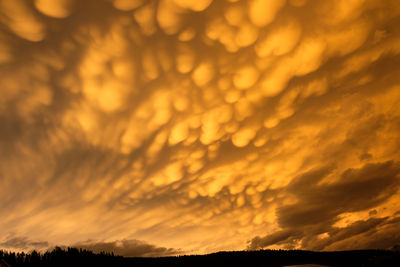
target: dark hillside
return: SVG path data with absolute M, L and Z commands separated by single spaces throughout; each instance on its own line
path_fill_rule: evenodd
M 153 258 L 133 258 L 117 256 L 109 253 L 102 253 L 96 254 L 90 251 L 86 250 L 71 248 L 64 249 L 56 248 L 54 250 L 43 254 L 34 251 L 28 254 L 0 251 L 0 267 L 10 266 L 14 267 L 31 266 L 41 266 L 45 267 L 50 266 L 189 266 L 193 267 L 226 266 L 246 266 L 273 267 L 306 264 L 317 264 L 327 266 L 338 266 L 366 267 L 379 266 L 396 267 L 400 266 L 400 251 L 372 250 L 345 251 L 329 252 L 319 252 L 296 250 L 269 250 L 247 251 L 220 252 L 211 254 Z

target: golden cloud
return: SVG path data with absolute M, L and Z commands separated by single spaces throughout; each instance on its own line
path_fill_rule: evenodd
M 114 248 L 120 240 L 142 240 L 158 246 L 134 243 L 169 254 L 181 251 L 199 253 L 223 250 L 265 247 L 318 249 L 387 248 L 400 241 L 393 231 L 398 224 L 400 140 L 400 89 L 398 85 L 400 44 L 399 21 L 400 9 L 396 0 L 382 1 L 253 0 L 245 1 L 118 0 L 86 1 L 60 0 L 0 1 L 0 125 L 0 178 L 1 198 L 0 247 L 15 242 L 23 249 L 37 239 L 50 244 L 75 244 L 84 240 L 102 240 L 101 245 Z M 356 243 L 355 236 L 361 237 L 362 242 Z M 121 250 L 128 253 L 131 244 Z

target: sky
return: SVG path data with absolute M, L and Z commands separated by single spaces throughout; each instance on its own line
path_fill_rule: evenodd
M 376 248 L 388 249 L 400 243 L 400 53 L 400 6 L 396 0 L 59 0 L 0 0 L 0 249 L 17 251 L 44 250 L 56 246 L 75 246 L 99 251 L 104 250 L 127 256 L 158 256 L 215 252 L 220 250 L 271 249 L 343 250 Z

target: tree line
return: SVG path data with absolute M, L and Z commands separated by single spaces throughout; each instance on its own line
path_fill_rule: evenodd
M 37 266 L 41 266 L 45 267 L 49 266 L 61 266 L 59 267 L 68 266 L 119 266 L 123 257 L 117 256 L 112 253 L 103 252 L 99 253 L 94 253 L 91 251 L 83 249 L 71 248 L 69 247 L 64 249 L 56 246 L 52 251 L 48 251 L 44 253 L 41 253 L 34 250 L 30 253 L 18 252 L 18 253 L 0 250 L 0 266 L 9 267 Z
M 300 264 L 318 264 L 324 266 L 329 266 L 342 267 L 346 266 L 357 267 L 373 267 L 377 266 L 394 267 L 400 266 L 400 251 L 390 250 L 366 250 L 344 251 L 322 252 L 298 250 L 270 250 L 220 252 L 204 255 L 190 255 L 154 258 L 134 257 L 124 257 L 105 252 L 95 253 L 89 250 L 73 248 L 63 248 L 57 247 L 52 250 L 42 253 L 35 251 L 28 253 L 23 252 L 19 253 L 4 251 L 0 251 L 0 267 L 13 267 L 36 266 L 41 267 L 54 266 L 58 266 L 62 267 L 67 266 L 132 266 L 187 266 L 196 267 L 229 266 L 276 267 Z

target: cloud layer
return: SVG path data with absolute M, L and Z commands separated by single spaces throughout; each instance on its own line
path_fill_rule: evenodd
M 0 243 L 0 248 L 12 251 L 33 251 L 31 250 L 41 251 L 52 250 L 55 246 L 63 248 L 70 247 L 89 250 L 95 253 L 107 252 L 122 256 L 131 257 L 159 257 L 176 255 L 184 252 L 170 248 L 160 247 L 138 240 L 118 240 L 107 242 L 101 241 L 89 240 L 82 242 L 78 242 L 67 246 L 60 244 L 50 244 L 46 241 L 33 241 L 26 237 L 17 236 L 13 233 L 10 233 L 4 242 Z
M 106 247 L 127 255 L 141 249 L 161 255 L 210 252 L 224 249 L 291 248 L 323 249 L 388 248 L 398 243 L 399 210 L 400 86 L 398 78 L 400 74 L 400 9 L 396 0 L 379 1 L 255 0 L 244 1 L 180 0 L 87 0 L 0 1 L 0 215 L 0 246 L 28 249 L 33 240 L 45 240 L 46 244 L 73 245 L 85 240 L 102 240 L 95 247 Z

